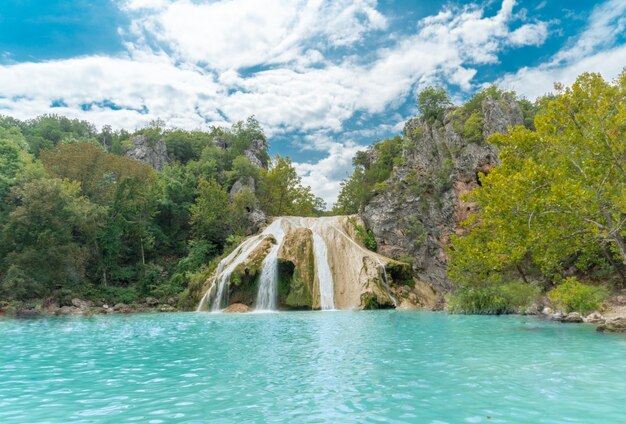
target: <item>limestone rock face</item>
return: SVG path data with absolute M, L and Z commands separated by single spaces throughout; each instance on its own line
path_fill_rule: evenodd
M 251 233 L 256 233 L 267 224 L 267 218 L 265 213 L 261 210 L 259 200 L 255 196 L 255 202 L 246 212 L 246 218 L 248 222 L 248 227 Z M 241 178 L 234 183 L 230 191 L 230 196 L 231 202 L 239 194 L 247 190 L 254 194 L 256 191 L 255 179 L 251 177 Z
M 146 136 L 140 135 L 132 139 L 133 148 L 126 153 L 127 157 L 146 163 L 153 167 L 154 169 L 159 170 L 163 169 L 170 161 L 167 151 L 166 143 L 162 140 L 151 143 Z
M 378 244 L 379 253 L 391 258 L 413 257 L 413 269 L 419 280 L 431 285 L 439 292 L 450 290 L 450 284 L 445 273 L 448 258 L 445 249 L 451 234 L 462 234 L 464 230 L 459 224 L 475 211 L 476 205 L 462 200 L 463 195 L 470 192 L 479 185 L 479 173 L 487 173 L 498 164 L 497 148 L 486 142 L 469 142 L 461 136 L 454 118 L 454 111 L 450 110 L 446 115 L 442 124 L 434 124 L 420 118 L 411 119 L 405 124 L 404 135 L 409 142 L 402 153 L 403 161 L 394 167 L 391 178 L 385 182 L 386 188 L 378 191 L 360 213 L 364 222 L 375 234 Z M 496 132 L 506 132 L 509 126 L 523 124 L 523 114 L 516 101 L 504 94 L 500 100 L 486 99 L 482 104 L 484 119 L 483 134 L 484 139 Z
M 251 142 L 251 147 L 243 152 L 246 157 L 247 157 L 251 164 L 255 165 L 256 167 L 261 168 L 267 169 L 267 164 L 264 164 L 261 159 L 263 153 L 267 149 L 266 142 L 260 139 L 256 139 Z

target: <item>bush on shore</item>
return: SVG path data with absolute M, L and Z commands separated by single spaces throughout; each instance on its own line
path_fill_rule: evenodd
M 496 285 L 484 287 L 470 287 L 457 289 L 456 292 L 448 296 L 448 312 L 459 314 L 477 314 L 492 315 L 514 313 L 529 305 L 538 297 L 540 290 L 537 286 L 521 283 L 507 283 L 509 284 Z

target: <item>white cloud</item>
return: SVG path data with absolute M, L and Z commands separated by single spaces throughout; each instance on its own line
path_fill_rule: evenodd
M 526 24 L 517 29 L 510 34 L 508 41 L 513 46 L 519 46 L 532 45 L 536 46 L 544 43 L 548 36 L 548 26 L 546 22 L 537 22 L 539 23 Z
M 337 136 L 355 113 L 374 114 L 392 110 L 426 84 L 444 82 L 466 91 L 472 88 L 477 66 L 497 62 L 500 51 L 516 46 L 541 44 L 548 35 L 547 25 L 541 22 L 527 22 L 524 16 L 515 13 L 516 0 L 503 0 L 496 14 L 488 17 L 481 6 L 446 7 L 439 14 L 419 20 L 412 35 L 377 32 L 389 28 L 389 18 L 378 12 L 376 0 L 263 0 L 176 1 L 166 0 L 118 0 L 121 7 L 133 19 L 130 28 L 119 29 L 126 41 L 127 52 L 119 57 L 96 56 L 38 63 L 23 63 L 0 66 L 0 112 L 22 118 L 57 112 L 102 124 L 132 129 L 159 117 L 173 126 L 192 128 L 238 120 L 254 114 L 270 135 L 287 133 L 294 129 L 326 137 L 325 141 L 308 139 L 309 148 L 328 152 L 328 156 L 315 163 L 298 163 L 298 169 L 317 194 L 330 201 L 335 197 L 341 180 L 351 167 L 351 159 L 358 146 Z M 380 35 L 393 42 L 362 57 L 357 56 L 360 41 L 371 35 Z M 51 104 L 60 98 L 67 106 L 52 109 Z M 113 102 L 120 110 L 98 105 L 104 102 Z
M 551 91 L 555 82 L 559 82 L 569 85 L 574 82 L 577 76 L 584 72 L 597 72 L 610 79 L 615 77 L 626 67 L 626 45 L 613 47 L 617 39 L 624 31 L 626 24 L 626 2 L 619 0 L 610 0 L 594 8 L 588 20 L 585 29 L 570 41 L 567 46 L 558 52 L 547 62 L 533 68 L 525 67 L 514 73 L 505 75 L 499 82 L 503 87 L 514 90 L 532 99 L 543 95 Z
M 222 70 L 298 61 L 305 53 L 306 46 L 321 38 L 325 44 L 336 46 L 350 45 L 358 41 L 365 32 L 386 28 L 386 18 L 375 9 L 376 2 L 372 0 L 351 1 L 347 0 L 265 0 L 261 3 L 257 0 L 236 0 L 199 3 L 188 0 L 182 0 L 154 10 L 152 14 L 141 13 L 132 26 L 133 34 L 148 40 L 155 39 L 163 46 L 170 47 L 181 60 L 204 64 L 213 69 Z M 133 9 L 140 8 L 135 4 L 152 3 L 156 0 L 133 0 L 129 7 Z
M 577 76 L 585 72 L 598 72 L 608 79 L 616 77 L 626 66 L 626 45 L 593 54 L 562 66 L 541 66 L 533 68 L 523 68 L 514 74 L 507 75 L 498 82 L 503 88 L 514 90 L 518 93 L 532 99 L 542 96 L 553 91 L 554 82 L 560 82 L 566 85 L 571 85 L 575 80 Z

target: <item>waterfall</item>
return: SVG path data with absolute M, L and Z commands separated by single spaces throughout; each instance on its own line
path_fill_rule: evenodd
M 281 219 L 278 219 L 263 232 L 274 237 L 277 243 L 271 249 L 264 261 L 262 265 L 262 269 L 259 281 L 259 287 L 257 295 L 256 306 L 256 311 L 273 311 L 277 309 L 278 270 L 278 252 L 284 238 L 284 232 L 281 227 L 282 223 Z
M 315 271 L 319 281 L 320 297 L 320 305 L 322 310 L 330 310 L 335 309 L 334 298 L 334 286 L 332 273 L 329 266 L 328 260 L 327 247 L 325 242 L 319 234 L 315 233 L 313 235 L 314 260 L 315 266 Z
M 349 217 L 324 217 L 316 218 L 294 217 L 278 217 L 260 234 L 248 238 L 219 263 L 211 279 L 209 287 L 200 301 L 197 310 L 220 311 L 230 303 L 229 299 L 232 294 L 238 299 L 244 299 L 247 306 L 252 303 L 256 311 L 276 311 L 280 305 L 278 293 L 279 279 L 279 258 L 296 267 L 308 267 L 294 270 L 294 275 L 285 275 L 285 307 L 319 307 L 323 310 L 363 308 L 363 293 L 374 294 L 381 299 L 382 305 L 396 305 L 396 300 L 391 293 L 389 285 L 391 281 L 386 274 L 385 264 L 391 260 L 366 249 L 344 230 L 351 222 Z M 255 267 L 258 277 L 254 286 L 234 287 L 230 284 L 231 277 L 237 268 L 253 255 L 260 260 L 267 251 L 259 270 L 257 261 Z M 250 299 L 250 289 L 256 290 L 256 300 Z M 377 285 L 371 285 L 372 279 L 376 279 Z M 264 245 L 264 253 L 257 250 Z M 306 281 L 297 280 L 305 275 Z M 274 245 L 268 245 L 269 240 L 273 240 Z M 383 299 L 379 296 L 386 293 Z
M 227 294 L 230 283 L 230 277 L 235 268 L 245 260 L 258 246 L 266 236 L 262 234 L 257 236 L 249 238 L 219 263 L 212 283 L 200 302 L 197 309 L 199 312 L 205 305 L 210 306 L 211 312 L 217 312 L 221 310 Z

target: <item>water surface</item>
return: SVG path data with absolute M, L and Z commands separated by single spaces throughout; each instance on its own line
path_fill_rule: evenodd
M 28 320 L 0 319 L 0 423 L 93 423 L 143 422 L 153 423 L 308 422 L 359 423 L 609 423 L 626 422 L 626 338 L 599 334 L 588 325 L 567 325 L 518 316 L 492 317 L 459 316 L 422 312 L 374 311 L 370 312 L 312 312 L 239 315 L 192 313 L 56 318 Z

